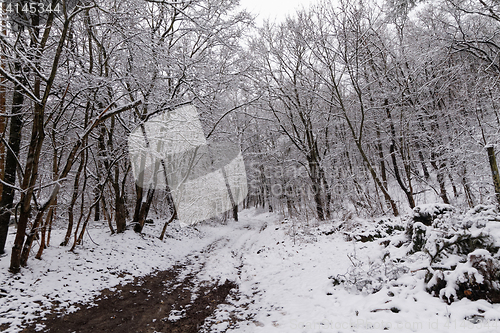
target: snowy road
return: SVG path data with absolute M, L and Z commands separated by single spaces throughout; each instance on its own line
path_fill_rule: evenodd
M 482 301 L 471 302 L 465 299 L 449 305 L 425 292 L 421 278 L 414 274 L 374 294 L 350 293 L 340 287 L 334 287 L 329 277 L 345 274 L 352 265 L 353 258 L 366 263 L 373 262 L 384 254 L 383 247 L 376 242 L 347 242 L 340 233 L 332 233 L 335 223 L 297 225 L 289 221 L 283 221 L 276 215 L 248 210 L 241 213 L 239 222 L 230 222 L 226 225 L 199 225 L 194 228 L 169 228 L 169 238 L 162 242 L 152 235 L 158 230 L 146 230 L 146 235 L 137 235 L 132 231 L 110 237 L 94 229 L 92 236 L 99 246 L 88 242 L 75 255 L 60 247 L 52 247 L 47 250 L 43 261 L 30 260 L 30 266 L 18 278 L 6 273 L 7 259 L 1 258 L 2 288 L 8 296 L 0 298 L 0 325 L 7 332 L 18 332 L 21 322 L 49 314 L 56 300 L 60 307 L 73 311 L 75 302 L 90 302 L 105 288 L 116 291 L 116 285 L 129 283 L 137 276 L 145 276 L 155 271 L 176 270 L 165 289 L 174 290 L 180 286 L 189 286 L 188 302 L 180 302 L 169 310 L 168 315 L 153 320 L 167 320 L 172 323 L 181 322 L 190 316 L 198 298 L 233 281 L 238 287 L 231 290 L 225 301 L 209 312 L 203 324 L 198 328 L 198 332 L 312 332 L 493 332 L 498 331 L 495 318 L 500 318 L 499 306 Z M 464 318 L 478 312 L 484 315 L 484 320 L 465 320 Z
M 208 256 L 202 276 L 211 278 L 226 277 L 239 285 L 239 300 L 219 307 L 214 317 L 219 324 L 211 325 L 210 332 L 224 332 L 228 325 L 226 320 L 236 313 L 241 320 L 237 327 L 227 331 L 234 332 L 385 332 L 494 332 L 500 330 L 500 323 L 494 318 L 500 318 L 499 306 L 482 301 L 472 302 L 466 299 L 449 305 L 425 292 L 422 279 L 415 275 L 398 280 L 398 284 L 384 289 L 375 294 L 352 294 L 339 287 L 334 287 L 328 277 L 347 273 L 353 257 L 367 263 L 373 262 L 384 255 L 383 247 L 376 242 L 346 242 L 341 234 L 329 234 L 334 226 L 327 224 L 297 228 L 291 222 L 283 223 L 266 214 L 254 216 L 248 211 L 239 224 L 231 223 L 233 229 L 225 236 L 231 240 Z M 464 320 L 473 313 L 483 313 L 485 320 Z M 232 269 L 239 266 L 237 275 Z

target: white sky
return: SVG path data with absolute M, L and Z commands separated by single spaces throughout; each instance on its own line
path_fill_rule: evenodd
M 285 18 L 287 14 L 291 14 L 295 12 L 295 10 L 303 7 L 306 8 L 312 3 L 316 1 L 312 0 L 240 0 L 240 3 L 243 8 L 245 8 L 253 14 L 259 15 L 256 20 L 258 24 L 265 19 L 277 20 L 281 21 Z

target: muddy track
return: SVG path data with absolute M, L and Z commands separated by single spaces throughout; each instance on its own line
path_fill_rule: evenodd
M 92 306 L 81 305 L 78 311 L 67 314 L 52 314 L 33 323 L 21 332 L 73 332 L 84 333 L 115 332 L 122 333 L 136 332 L 193 333 L 198 332 L 207 317 L 211 315 L 219 304 L 224 303 L 230 290 L 238 287 L 233 282 L 227 281 L 222 284 L 209 283 L 205 282 L 200 287 L 195 277 L 199 270 L 194 272 L 190 272 L 181 279 L 179 277 L 189 265 L 176 265 L 172 269 L 144 277 L 135 279 L 132 283 L 117 287 L 115 291 L 105 290 L 94 301 Z M 172 317 L 169 321 L 172 309 L 182 318 L 176 320 Z M 45 328 L 36 330 L 37 324 L 43 324 Z

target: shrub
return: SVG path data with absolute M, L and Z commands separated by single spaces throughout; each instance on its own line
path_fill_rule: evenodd
M 396 231 L 402 227 L 390 219 L 382 220 L 375 224 L 358 224 L 345 233 L 347 239 L 364 242 L 380 239 L 379 243 L 387 248 L 384 256 L 370 263 L 363 263 L 354 256 L 350 257 L 352 266 L 346 274 L 330 277 L 335 285 L 342 285 L 347 289 L 355 292 L 374 293 L 380 290 L 392 280 L 396 280 L 409 272 L 407 265 L 414 264 L 419 268 L 413 271 L 426 271 L 422 275 L 428 292 L 450 303 L 458 299 L 467 298 L 471 300 L 484 299 L 493 303 L 500 302 L 500 257 L 498 253 L 500 246 L 500 213 L 496 207 L 480 205 L 460 216 L 451 205 L 429 204 L 416 207 L 408 220 L 405 233 L 400 235 Z M 405 245 L 406 258 L 391 259 L 391 251 L 402 253 L 394 248 Z
M 380 262 L 373 262 L 367 263 L 363 262 L 353 255 L 349 255 L 352 265 L 346 273 L 335 276 L 329 276 L 334 286 L 343 285 L 345 289 L 351 292 L 359 292 L 367 294 L 375 293 L 379 291 L 390 281 L 397 280 L 403 275 L 409 272 L 409 268 L 401 261 L 397 259 L 391 259 L 389 252 L 385 252 Z
M 355 224 L 353 228 L 344 232 L 345 238 L 348 242 L 352 240 L 363 242 L 370 242 L 391 236 L 400 231 L 404 231 L 405 227 L 397 220 L 386 218 L 376 221 L 371 221 L 363 223 L 359 223 Z
M 498 229 L 500 220 L 498 210 L 493 206 L 478 206 L 461 216 L 454 215 L 455 210 L 446 205 L 427 205 L 423 209 L 415 208 L 413 220 L 408 225 L 406 234 L 408 238 L 408 255 L 421 251 L 427 254 L 429 260 L 426 268 L 427 272 L 425 279 L 427 291 L 449 303 L 465 297 L 472 300 L 485 299 L 491 302 L 500 302 L 499 292 L 500 286 L 500 262 L 492 256 L 498 252 L 498 241 L 490 234 Z M 428 218 L 426 226 L 423 221 L 426 216 Z

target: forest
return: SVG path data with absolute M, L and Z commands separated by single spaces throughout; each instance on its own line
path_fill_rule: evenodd
M 31 258 L 43 259 L 43 251 L 51 245 L 76 249 L 93 221 L 106 221 L 109 235 L 131 228 L 141 233 L 152 214 L 166 218 L 165 227 L 177 217 L 169 189 L 143 188 L 134 181 L 127 140 L 132 132 L 153 117 L 187 104 L 195 106 L 208 141 L 229 141 L 240 147 L 246 167 L 248 194 L 243 202 L 218 219 L 238 219 L 238 210 L 255 206 L 305 220 L 349 219 L 356 217 L 395 216 L 406 214 L 419 204 L 438 202 L 452 205 L 463 211 L 482 203 L 500 205 L 500 179 L 495 155 L 499 140 L 500 4 L 497 0 L 455 0 L 319 1 L 278 22 L 266 21 L 260 24 L 234 0 L 3 0 L 0 40 L 0 253 L 10 254 L 10 272 L 18 274 Z M 65 238 L 59 245 L 50 240 L 53 228 L 65 229 Z M 12 250 L 5 247 L 13 229 Z

